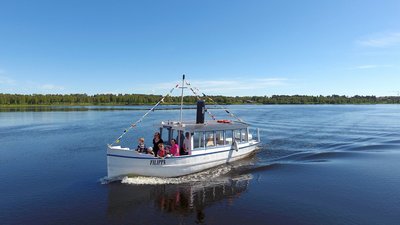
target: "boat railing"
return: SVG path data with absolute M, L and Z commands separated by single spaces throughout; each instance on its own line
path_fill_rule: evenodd
M 249 128 L 249 141 L 254 140 L 260 142 L 260 133 L 259 128 Z

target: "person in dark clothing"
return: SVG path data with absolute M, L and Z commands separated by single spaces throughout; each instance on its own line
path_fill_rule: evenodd
M 180 155 L 184 155 L 184 151 L 183 146 L 185 137 L 183 133 L 183 131 L 178 131 L 178 134 L 175 140 L 179 141 L 175 143 L 178 144 L 180 147 Z
M 160 134 L 161 133 L 157 132 L 154 134 L 153 143 L 153 151 L 155 156 L 157 156 L 158 151 L 159 149 L 159 145 L 160 143 L 164 143 L 160 136 Z

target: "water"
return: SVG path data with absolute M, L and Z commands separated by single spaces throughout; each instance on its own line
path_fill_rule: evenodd
M 242 224 L 246 223 L 257 224 L 399 224 L 400 217 L 400 105 L 313 105 L 297 106 L 287 105 L 283 106 L 229 106 L 230 110 L 243 119 L 261 129 L 262 146 L 257 154 L 246 159 L 196 174 L 178 178 L 159 178 L 127 177 L 120 181 L 108 182 L 104 178 L 106 174 L 106 144 L 111 142 L 120 135 L 122 131 L 139 118 L 146 111 L 125 109 L 103 110 L 82 110 L 34 111 L 0 112 L 0 224 Z M 127 134 L 122 144 L 136 146 L 137 137 L 144 136 L 147 144 L 157 126 L 155 122 L 164 119 L 179 119 L 179 112 L 175 110 L 155 111 L 135 130 Z M 195 112 L 189 109 L 184 111 L 184 118 L 192 118 Z M 221 119 L 222 112 L 214 112 Z

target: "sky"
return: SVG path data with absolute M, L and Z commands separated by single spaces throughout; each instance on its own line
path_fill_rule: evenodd
M 300 95 L 359 95 L 394 96 L 400 95 L 400 1 L 396 0 L 298 0 L 248 0 L 236 1 L 194 0 L 168 1 L 144 0 L 140 1 L 68 0 L 0 0 L 0 93 L 36 94 L 103 93 L 124 93 L 165 94 L 180 81 L 183 73 L 192 86 L 209 95 L 243 96 Z M 173 93 L 179 95 L 179 90 Z

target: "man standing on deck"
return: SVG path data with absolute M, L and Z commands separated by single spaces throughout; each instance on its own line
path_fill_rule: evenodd
M 192 146 L 191 145 L 191 140 L 190 133 L 188 132 L 185 133 L 185 138 L 183 144 L 183 152 L 184 150 L 183 154 L 186 155 L 190 155 L 191 153 Z

